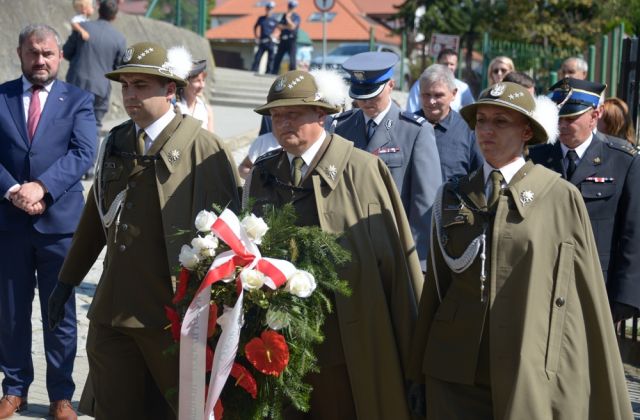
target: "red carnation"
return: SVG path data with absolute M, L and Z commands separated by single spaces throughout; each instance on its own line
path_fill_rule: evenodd
M 165 305 L 165 313 L 167 317 L 171 323 L 171 328 L 172 336 L 175 342 L 178 342 L 180 339 L 181 324 L 178 313 L 174 308 Z
M 188 282 L 190 277 L 190 272 L 186 268 L 182 268 L 179 275 L 177 283 L 176 290 L 172 303 L 176 304 L 182 300 L 185 296 L 187 291 Z
M 210 345 L 208 343 L 206 346 L 206 372 L 210 372 L 212 369 L 212 365 L 214 356 L 214 352 Z
M 208 338 L 211 338 L 214 334 L 216 330 L 218 313 L 218 308 L 216 304 L 211 304 L 209 310 L 208 326 L 207 335 Z
M 255 379 L 247 369 L 243 366 L 238 363 L 234 363 L 231 370 L 230 375 L 236 379 L 235 385 L 241 387 L 251 395 L 255 400 L 257 396 L 257 384 Z
M 245 347 L 245 354 L 247 358 L 258 371 L 268 375 L 279 376 L 288 364 L 289 358 L 289 350 L 284 337 L 280 334 L 271 330 L 267 330 L 262 333 L 260 338 L 253 338 Z

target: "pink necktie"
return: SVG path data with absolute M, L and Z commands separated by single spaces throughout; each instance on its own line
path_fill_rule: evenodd
M 40 100 L 39 96 L 39 92 L 43 87 L 39 85 L 33 85 L 31 89 L 32 91 L 31 99 L 28 111 L 27 126 L 29 140 L 32 141 L 40 118 L 41 112 Z

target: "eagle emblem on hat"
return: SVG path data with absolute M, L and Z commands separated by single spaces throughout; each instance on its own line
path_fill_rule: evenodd
M 353 71 L 353 75 L 356 80 L 360 81 L 364 81 L 365 79 L 365 72 L 363 71 Z
M 489 94 L 492 96 L 497 97 L 501 96 L 504 92 L 506 88 L 506 85 L 501 83 L 497 83 L 492 89 Z
M 278 79 L 274 85 L 274 91 L 277 92 L 281 92 L 286 86 L 287 85 L 285 77 L 284 76 L 279 79 Z
M 124 63 L 128 63 L 131 59 L 133 55 L 133 48 L 128 48 L 125 53 L 123 60 Z

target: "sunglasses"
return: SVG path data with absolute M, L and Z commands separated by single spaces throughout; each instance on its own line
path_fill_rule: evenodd
M 508 71 L 507 69 L 497 68 L 493 69 L 492 72 L 494 74 L 503 73 L 507 73 Z

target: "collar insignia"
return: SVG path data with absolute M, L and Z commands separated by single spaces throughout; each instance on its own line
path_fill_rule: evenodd
M 600 157 L 596 157 L 593 159 L 593 163 L 596 165 L 602 164 L 601 163 L 601 159 Z
M 181 156 L 180 151 L 179 151 L 175 149 L 173 150 L 171 150 L 168 154 L 168 159 L 171 164 L 175 164 L 179 160 Z
M 327 173 L 329 177 L 334 181 L 337 175 L 337 170 L 336 166 L 332 164 L 327 168 Z
M 385 123 L 386 128 L 389 129 L 392 127 L 393 123 L 393 121 L 391 120 L 387 120 Z
M 529 190 L 525 190 L 520 193 L 520 200 L 523 206 L 524 205 L 528 205 L 532 203 L 534 199 L 534 194 L 533 192 Z

